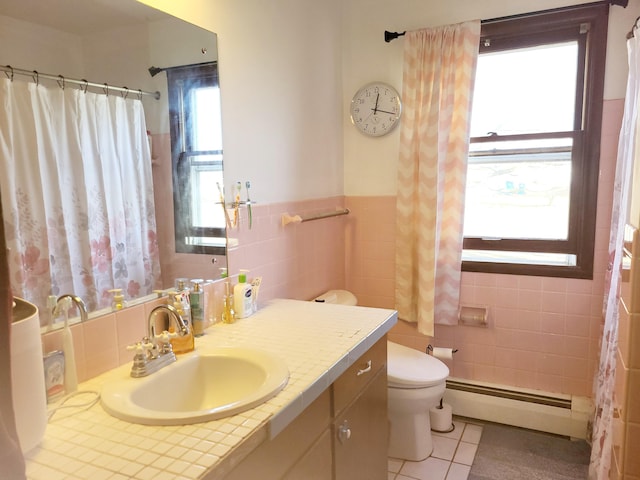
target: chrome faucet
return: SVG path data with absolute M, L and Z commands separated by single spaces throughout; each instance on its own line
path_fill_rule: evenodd
M 128 347 L 129 350 L 135 350 L 135 354 L 131 371 L 131 376 L 137 378 L 146 376 L 176 361 L 176 357 L 170 342 L 171 337 L 188 335 L 189 331 L 188 325 L 183 319 L 176 308 L 170 305 L 159 305 L 152 309 L 149 315 L 148 322 L 148 331 L 147 336 L 142 339 L 142 341 Z M 169 324 L 172 318 L 175 324 L 177 333 L 170 333 L 165 329 L 160 335 L 156 334 L 156 317 L 157 313 L 163 311 L 169 316 Z
M 71 294 L 63 294 L 56 300 L 56 304 L 54 308 L 52 313 L 54 317 L 60 314 L 59 306 L 61 301 L 69 298 L 72 302 L 76 304 L 77 309 L 78 309 L 80 314 L 81 322 L 85 322 L 88 318 L 86 307 L 85 303 L 79 296 Z

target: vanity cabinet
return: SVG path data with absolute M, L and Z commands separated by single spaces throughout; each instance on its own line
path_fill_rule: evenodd
M 334 420 L 332 424 L 334 444 L 333 452 L 334 460 L 334 480 L 366 479 L 371 480 L 385 480 L 387 476 L 387 461 L 388 439 L 386 352 L 386 338 L 375 345 L 332 385 L 333 393 Z
M 258 478 L 265 480 L 344 480 L 350 479 L 385 480 L 387 476 L 388 423 L 387 414 L 386 335 L 364 354 L 287 427 L 272 440 L 267 439 L 250 452 L 237 466 L 212 470 L 205 479 L 244 480 Z M 230 472 L 225 474 L 221 470 Z

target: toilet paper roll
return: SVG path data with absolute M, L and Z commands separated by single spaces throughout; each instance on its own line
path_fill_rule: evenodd
M 444 403 L 441 409 L 439 406 L 430 408 L 430 415 L 431 429 L 438 432 L 446 432 L 451 431 L 453 423 L 452 422 L 452 408 L 450 404 Z
M 453 357 L 453 353 L 454 353 L 452 348 L 434 347 L 432 352 L 433 356 L 439 359 L 444 360 L 451 360 Z

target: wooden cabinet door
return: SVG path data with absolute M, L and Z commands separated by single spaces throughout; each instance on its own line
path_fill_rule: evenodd
M 294 466 L 283 478 L 283 480 L 332 480 L 332 463 L 331 440 L 330 430 L 328 428 L 313 446 Z
M 387 472 L 388 424 L 387 409 L 387 381 L 386 368 L 382 368 L 375 377 L 355 400 L 334 421 L 333 428 L 334 460 L 334 480 L 387 480 Z

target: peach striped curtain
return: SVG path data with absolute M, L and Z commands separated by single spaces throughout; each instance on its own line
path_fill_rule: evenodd
M 418 324 L 419 332 L 433 337 L 434 323 L 457 324 L 461 267 L 462 231 L 467 158 L 469 145 L 469 126 L 480 34 L 480 22 L 476 20 L 459 24 L 408 32 L 404 38 L 403 104 L 398 171 L 396 265 L 396 307 L 401 319 Z

